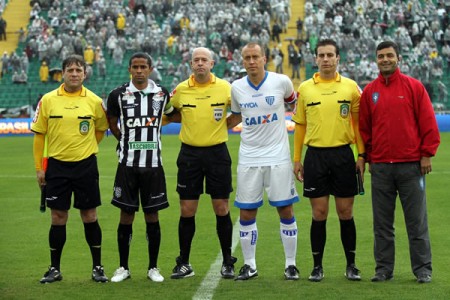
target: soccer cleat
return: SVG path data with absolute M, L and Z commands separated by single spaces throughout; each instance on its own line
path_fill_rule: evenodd
M 299 278 L 299 271 L 295 265 L 289 265 L 285 270 L 285 274 L 284 272 L 285 278 L 287 280 L 298 280 Z
M 321 282 L 324 277 L 323 269 L 322 266 L 315 266 L 312 271 L 308 279 L 313 282 Z
M 104 271 L 103 266 L 95 266 L 92 272 L 92 278 L 95 282 L 99 282 L 103 283 L 108 282 L 108 278 L 105 274 Z
M 224 261 L 221 268 L 221 272 L 222 278 L 227 279 L 232 279 L 235 277 L 234 264 L 237 260 L 237 258 L 231 256 L 226 262 Z
M 417 282 L 420 283 L 431 283 L 432 279 L 431 275 L 429 274 L 422 274 L 417 276 Z
M 392 273 L 387 274 L 383 273 L 376 273 L 371 279 L 372 282 L 382 282 L 387 281 L 393 279 L 393 277 Z
M 111 279 L 112 282 L 121 282 L 127 279 L 131 278 L 131 276 L 130 271 L 124 268 L 125 267 L 119 267 L 114 273 L 112 278 Z
M 171 279 L 180 279 L 194 276 L 195 275 L 194 271 L 192 267 L 189 263 L 182 263 L 180 257 L 177 257 L 176 260 L 176 265 L 173 270 L 171 275 Z
M 258 273 L 256 269 L 252 269 L 249 265 L 245 264 L 244 265 L 240 270 L 239 273 L 235 280 L 247 280 L 258 276 Z
M 350 264 L 352 265 L 347 266 L 345 274 L 344 274 L 347 279 L 351 281 L 361 281 L 360 270 L 356 268 L 355 264 Z
M 54 267 L 49 267 L 49 269 L 40 280 L 40 283 L 44 284 L 48 283 L 52 283 L 56 281 L 61 281 L 63 277 L 62 276 L 59 270 Z
M 160 272 L 158 268 L 151 268 L 148 272 L 148 278 L 151 280 L 155 282 L 162 282 L 164 281 L 164 277 L 160 274 Z

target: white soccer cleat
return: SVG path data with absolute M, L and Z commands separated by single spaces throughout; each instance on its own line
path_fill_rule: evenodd
M 122 267 L 119 267 L 114 273 L 112 279 L 111 277 L 111 282 L 120 282 L 125 280 L 131 277 L 130 271 Z
M 164 277 L 160 274 L 160 272 L 158 268 L 153 268 L 148 271 L 148 278 L 153 281 L 156 282 L 162 282 L 164 281 Z

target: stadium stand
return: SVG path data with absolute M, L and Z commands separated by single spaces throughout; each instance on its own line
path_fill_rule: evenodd
M 403 71 L 422 80 L 427 87 L 437 110 L 450 110 L 450 103 L 448 94 L 450 82 L 450 42 L 449 7 L 444 2 L 420 0 L 398 1 L 391 0 L 329 1 L 312 0 L 298 1 L 280 0 L 250 1 L 246 0 L 224 1 L 189 0 L 171 1 L 102 1 L 61 0 L 57 1 L 30 1 L 29 17 L 22 17 L 26 29 L 24 33 L 10 32 L 8 36 L 17 37 L 17 44 L 13 51 L 7 53 L 8 61 L 0 83 L 0 108 L 7 109 L 35 105 L 41 95 L 58 86 L 59 82 L 53 80 L 53 75 L 58 73 L 63 56 L 73 52 L 82 54 L 89 44 L 94 48 L 99 46 L 105 60 L 105 76 L 101 76 L 98 61 L 94 62 L 91 74 L 85 85 L 104 99 L 113 87 L 129 79 L 126 67 L 130 55 L 137 50 L 148 51 L 156 62 L 159 58 L 162 63 L 158 69 L 161 84 L 170 89 L 189 74 L 189 67 L 185 63 L 192 48 L 206 45 L 214 50 L 217 56 L 214 73 L 230 81 L 242 75 L 239 51 L 236 56 L 233 52 L 250 39 L 257 39 L 267 46 L 268 69 L 275 70 L 272 58 L 275 45 L 284 52 L 283 69 L 285 74 L 291 75 L 290 56 L 294 50 L 300 53 L 302 62 L 301 79 L 293 79 L 295 87 L 316 70 L 312 51 L 318 39 L 328 37 L 336 39 L 342 48 L 340 72 L 356 80 L 362 86 L 376 75 L 372 63 L 375 44 L 384 39 L 393 39 L 402 45 Z M 12 76 L 15 70 L 19 71 L 23 68 L 27 68 L 28 84 L 12 84 Z M 50 79 L 48 83 L 42 83 L 39 77 L 39 70 L 42 60 L 49 61 Z M 275 21 L 282 27 L 280 44 L 270 35 Z M 62 40 L 62 46 L 56 51 L 51 50 L 56 36 Z M 296 21 L 302 20 L 302 33 L 298 36 Z M 7 4 L 3 15 L 6 15 L 14 2 Z M 122 53 L 114 53 L 117 48 L 123 49 Z M 110 36 L 116 36 L 115 41 L 109 41 Z M 420 34 L 415 34 L 417 26 Z

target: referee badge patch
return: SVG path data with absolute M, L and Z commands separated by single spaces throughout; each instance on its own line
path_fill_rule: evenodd
M 82 135 L 86 135 L 89 131 L 89 127 L 90 127 L 89 121 L 84 121 L 80 122 L 79 126 L 79 130 Z
M 347 118 L 349 114 L 349 104 L 341 104 L 340 109 L 340 114 L 342 118 Z
M 223 117 L 223 109 L 221 108 L 214 108 L 214 118 L 216 121 L 220 121 Z

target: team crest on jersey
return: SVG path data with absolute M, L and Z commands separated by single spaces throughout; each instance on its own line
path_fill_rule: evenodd
M 275 97 L 273 96 L 266 96 L 265 99 L 266 103 L 270 104 L 268 105 L 273 105 L 275 101 Z
M 216 121 L 220 121 L 223 117 L 223 109 L 219 108 L 215 108 L 214 111 L 214 118 Z
M 372 100 L 375 105 L 378 101 L 379 99 L 379 94 L 380 93 L 376 92 L 372 94 Z
M 349 104 L 341 104 L 340 109 L 340 114 L 342 118 L 347 118 L 349 114 L 349 108 L 350 108 Z
M 89 128 L 90 126 L 88 121 L 84 121 L 80 122 L 79 126 L 79 130 L 82 135 L 85 135 L 89 132 Z
M 133 101 L 137 98 L 135 97 L 133 92 L 127 90 L 127 91 L 123 93 L 122 100 L 127 101 Z

